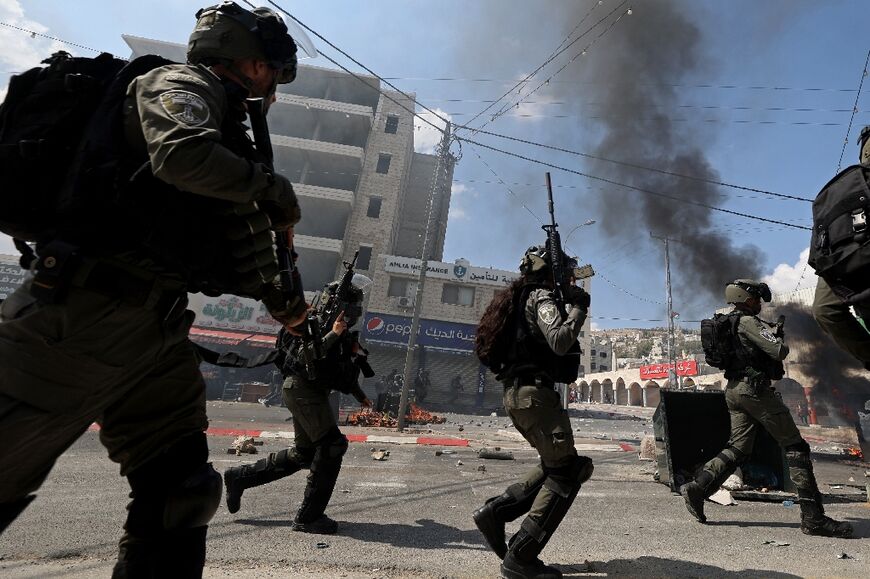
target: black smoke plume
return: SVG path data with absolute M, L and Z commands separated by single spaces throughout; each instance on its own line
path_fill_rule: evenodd
M 801 373 L 808 377 L 813 384 L 802 384 L 812 387 L 813 401 L 817 411 L 826 412 L 832 425 L 858 426 L 858 411 L 863 409 L 866 401 L 870 400 L 870 382 L 861 364 L 849 354 L 838 347 L 831 337 L 823 332 L 806 306 L 791 303 L 777 306 L 772 316 L 784 315 L 786 341 L 792 349 L 788 358 L 790 364 L 797 365 Z

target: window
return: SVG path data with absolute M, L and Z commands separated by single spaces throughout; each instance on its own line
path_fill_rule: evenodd
M 412 296 L 416 291 L 416 282 L 410 279 L 394 277 L 390 277 L 390 280 L 388 288 L 388 296 Z
M 596 361 L 595 363 L 594 361 L 590 363 L 590 368 L 593 370 L 595 370 L 597 366 L 596 365 Z
M 397 132 L 399 121 L 399 117 L 394 115 L 388 115 L 386 120 L 385 129 L 385 133 L 396 134 Z
M 602 365 L 598 367 L 599 371 L 604 372 L 608 370 L 608 368 L 606 365 Z
M 370 263 L 372 252 L 372 246 L 365 246 L 361 245 L 359 248 L 359 254 L 357 258 L 356 264 L 356 268 L 362 270 L 368 270 L 370 267 Z
M 580 376 L 586 375 L 585 374 L 585 366 L 581 364 L 579 367 L 578 374 Z
M 581 337 L 585 337 L 585 331 L 581 330 L 578 337 L 583 338 Z
M 596 349 L 592 349 L 591 352 L 591 356 L 595 356 L 597 355 L 597 351 Z
M 470 306 L 474 304 L 474 288 L 472 287 L 462 286 L 454 284 L 444 284 L 442 291 L 442 295 L 441 302 L 447 304 Z
M 601 358 L 605 358 L 606 359 L 608 357 L 607 352 L 603 351 L 601 351 L 599 355 L 600 355 Z
M 382 174 L 388 174 L 391 160 L 391 155 L 386 153 L 380 153 L 378 159 L 376 168 L 376 172 Z
M 382 198 L 373 196 L 369 198 L 369 202 L 367 212 L 367 217 L 374 218 L 378 218 L 381 210 Z

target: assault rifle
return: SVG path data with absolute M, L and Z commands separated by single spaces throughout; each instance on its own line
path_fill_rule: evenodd
M 560 309 L 564 307 L 565 301 L 563 292 L 567 282 L 565 276 L 564 265 L 561 258 L 563 254 L 560 235 L 557 228 L 557 224 L 555 220 L 552 188 L 550 172 L 546 172 L 546 180 L 548 200 L 548 209 L 550 216 L 552 222 L 548 225 L 541 225 L 547 234 L 547 246 L 550 256 L 551 269 L 553 276 L 553 292 L 556 302 Z
M 321 310 L 320 323 L 323 328 L 329 329 L 336 320 L 341 312 L 345 312 L 345 317 L 358 317 L 362 312 L 348 311 L 355 307 L 359 309 L 355 302 L 354 296 L 350 291 L 354 274 L 354 269 L 359 251 L 356 251 L 351 261 L 343 261 L 345 271 L 335 291 L 330 294 L 325 304 L 324 303 Z
M 298 298 L 304 303 L 305 299 L 301 276 L 295 264 L 295 253 L 287 232 L 275 232 L 276 251 L 278 259 L 280 284 L 286 300 L 291 302 Z M 256 149 L 262 161 L 270 170 L 274 171 L 273 160 L 273 152 L 266 117 L 266 104 L 264 98 L 248 98 L 246 102 L 249 119 Z M 301 355 L 305 365 L 309 380 L 313 380 L 315 376 L 314 361 L 322 356 L 322 339 L 320 327 L 316 315 L 309 314 L 299 328 L 302 334 Z

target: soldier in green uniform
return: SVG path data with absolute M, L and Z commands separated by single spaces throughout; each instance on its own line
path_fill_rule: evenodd
M 303 498 L 290 528 L 296 531 L 334 535 L 339 525 L 324 513 L 333 492 L 348 445 L 346 437 L 340 432 L 329 401 L 331 389 L 353 395 L 363 406 L 370 407 L 371 402 L 359 386 L 358 377 L 367 354 L 358 341 L 358 332 L 348 332 L 361 316 L 363 292 L 351 285 L 351 292 L 355 298 L 333 324 L 331 329 L 323 338 L 323 359 L 313 360 L 313 368 L 307 367 L 301 349 L 314 347 L 292 333 L 282 330 L 277 339 L 279 356 L 276 362 L 285 378 L 283 389 L 284 402 L 292 414 L 294 423 L 294 446 L 272 454 L 254 463 L 230 468 L 224 472 L 227 508 L 232 514 L 239 511 L 244 490 L 269 483 L 291 475 L 302 469 L 310 469 Z M 324 304 L 338 285 L 334 283 L 328 286 L 321 300 Z
M 791 479 L 797 489 L 801 510 L 801 529 L 804 534 L 839 537 L 849 537 L 853 531 L 851 525 L 837 521 L 825 516 L 820 493 L 814 476 L 809 446 L 802 437 L 780 395 L 771 385 L 771 381 L 783 378 L 782 362 L 789 353 L 781 326 L 766 322 L 757 317 L 761 310 L 762 300 L 769 302 L 771 297 L 768 285 L 752 280 L 740 279 L 726 285 L 725 296 L 726 302 L 735 306 L 730 315 L 739 317 L 735 336 L 732 337 L 736 360 L 725 372 L 727 382 L 725 397 L 731 420 L 731 433 L 727 446 L 715 457 L 706 463 L 695 479 L 681 486 L 680 490 L 688 510 L 701 523 L 707 522 L 703 509 L 705 499 L 714 493 L 721 485 L 751 454 L 758 429 L 765 428 L 785 451 Z
M 0 532 L 28 506 L 58 457 L 95 421 L 100 425 L 100 440 L 131 486 L 131 499 L 114 577 L 202 576 L 207 525 L 220 503 L 221 477 L 207 461 L 205 390 L 197 353 L 187 334 L 195 314 L 186 310 L 188 292 L 228 293 L 262 299 L 277 320 L 292 327 L 305 318 L 305 301 L 285 294 L 274 282 L 278 269 L 271 230 L 289 231 L 301 216 L 290 182 L 258 162 L 244 124 L 248 96 L 272 101 L 277 84 L 293 81 L 296 70 L 296 47 L 280 17 L 265 8 L 249 12 L 230 2 L 199 11 L 189 47 L 189 64 L 154 67 L 118 91 L 118 118 L 104 117 L 107 158 L 88 161 L 99 170 L 78 173 L 106 198 L 117 202 L 103 212 L 107 219 L 89 231 L 64 231 L 37 244 L 33 276 L 2 304 L 0 331 L 0 439 L 11 440 L 27 435 L 27 445 L 5 445 L 0 461 Z M 110 174 L 96 183 L 101 170 Z
M 482 361 L 497 373 L 497 379 L 504 384 L 504 405 L 514 425 L 541 457 L 541 462 L 522 481 L 509 486 L 502 495 L 491 498 L 473 514 L 475 523 L 494 552 L 502 559 L 501 570 L 504 577 L 512 579 L 538 578 L 543 579 L 562 577 L 558 569 L 544 564 L 538 557 L 569 509 L 584 482 L 589 479 L 593 471 L 592 461 L 576 452 L 569 418 L 554 387 L 556 382 L 571 382 L 576 379 L 580 363 L 578 338 L 590 304 L 590 295 L 576 285 L 576 262 L 563 256 L 565 270 L 572 272 L 569 287 L 563 288 L 567 304 L 559 304 L 554 297 L 549 251 L 544 247 L 530 247 L 520 265 L 521 277 L 509 287 L 496 295 L 484 314 L 477 332 L 477 352 Z M 527 514 L 520 528 L 507 545 L 505 541 L 505 524 Z
M 824 279 L 819 277 L 815 293 L 813 307 L 813 314 L 817 322 L 823 330 L 831 336 L 839 346 L 863 363 L 866 369 L 870 369 L 870 335 L 865 326 L 860 323 L 852 313 L 848 304 L 836 295 Z M 859 163 L 870 166 L 870 126 L 865 126 L 862 130 L 859 137 Z M 855 312 L 866 323 L 870 318 L 870 304 L 860 304 L 855 306 Z

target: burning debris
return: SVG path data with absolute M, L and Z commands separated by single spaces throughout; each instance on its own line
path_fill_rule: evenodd
M 347 425 L 358 426 L 393 428 L 398 427 L 398 420 L 387 413 L 375 411 L 370 408 L 363 408 L 347 416 Z M 411 424 L 440 424 L 445 422 L 446 418 L 430 413 L 411 401 L 406 417 L 407 422 Z

